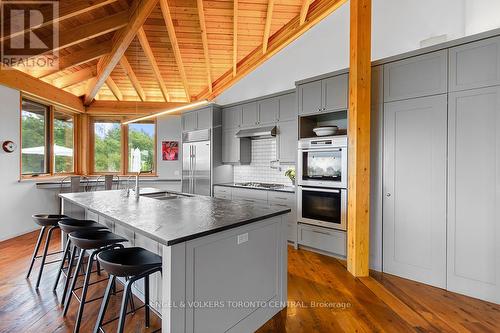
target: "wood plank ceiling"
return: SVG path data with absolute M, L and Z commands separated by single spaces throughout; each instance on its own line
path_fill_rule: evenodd
M 309 14 L 314 24 L 346 1 L 335 0 L 108 0 L 61 0 L 59 10 L 61 14 L 59 21 L 60 40 L 58 54 L 50 53 L 43 55 L 48 58 L 59 57 L 59 70 L 34 69 L 15 66 L 19 70 L 82 98 L 88 105 L 93 99 L 103 101 L 186 102 L 216 97 L 255 66 L 274 54 L 303 32 L 301 28 Z M 48 36 L 51 32 L 51 24 L 35 29 L 37 36 Z M 8 41 L 9 36 L 2 36 L 2 42 Z M 273 38 L 276 42 L 273 48 Z

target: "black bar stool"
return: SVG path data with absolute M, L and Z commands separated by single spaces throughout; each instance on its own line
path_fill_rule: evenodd
M 38 289 L 43 271 L 44 265 L 56 262 L 60 261 L 58 260 L 51 261 L 46 263 L 46 258 L 48 255 L 52 255 L 61 253 L 63 251 L 59 251 L 51 253 L 47 253 L 51 238 L 54 230 L 59 228 L 58 221 L 62 220 L 67 218 L 67 216 L 58 214 L 37 214 L 32 216 L 35 222 L 42 227 L 39 234 L 37 242 L 35 246 L 28 272 L 27 273 L 26 278 L 29 278 L 35 261 L 35 259 L 42 258 L 36 284 L 36 289 Z M 39 256 L 38 255 L 39 248 L 44 234 L 47 228 L 49 227 L 43 253 L 43 255 Z
M 65 279 L 63 292 L 61 300 L 61 304 L 64 303 L 69 283 L 76 254 L 76 247 L 71 247 L 71 241 L 69 237 L 66 239 L 66 243 L 63 256 L 63 260 L 61 261 L 53 288 L 54 292 L 56 290 L 62 272 Z M 77 231 L 85 231 L 106 230 L 107 228 L 103 225 L 91 220 L 81 220 L 69 218 L 64 220 L 59 221 L 58 224 L 61 230 L 68 235 L 72 232 Z M 65 270 L 64 264 L 66 263 L 66 259 L 68 259 L 68 265 Z M 70 247 L 72 252 L 70 254 Z
M 85 304 L 99 299 L 103 297 L 95 298 L 87 301 L 86 296 L 89 286 L 106 280 L 104 279 L 89 283 L 94 261 L 97 254 L 102 251 L 117 248 L 123 248 L 123 244 L 119 244 L 128 240 L 107 230 L 95 230 L 93 231 L 75 231 L 69 234 L 69 238 L 74 247 L 80 250 L 78 261 L 72 279 L 70 288 L 67 293 L 63 312 L 63 316 L 66 316 L 71 300 L 73 294 L 80 304 L 76 318 L 74 330 L 75 333 L 79 331 L 82 316 Z M 87 267 L 85 271 L 85 276 L 82 288 L 81 299 L 76 295 L 75 291 L 81 288 L 75 288 L 79 270 L 82 266 L 82 261 L 87 251 L 89 252 Z
M 124 330 L 124 325 L 127 312 L 127 305 L 129 297 L 132 297 L 131 290 L 132 284 L 136 281 L 144 278 L 144 286 L 145 304 L 137 309 L 145 307 L 145 326 L 149 328 L 150 322 L 149 285 L 149 279 L 150 275 L 156 272 L 161 272 L 162 268 L 162 259 L 160 256 L 140 247 L 129 247 L 131 248 L 113 249 L 100 252 L 97 256 L 102 267 L 109 275 L 108 283 L 100 309 L 95 327 L 93 332 L 97 333 L 100 331 L 104 332 L 103 326 L 115 320 L 119 319 L 117 332 L 122 333 Z M 116 282 L 116 277 L 124 277 L 129 278 L 126 283 L 121 305 L 120 316 L 103 323 L 103 320 L 109 300 L 112 288 Z

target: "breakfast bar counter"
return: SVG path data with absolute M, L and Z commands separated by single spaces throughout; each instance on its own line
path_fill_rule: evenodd
M 242 201 L 232 201 L 207 197 L 156 193 L 150 190 L 138 197 L 126 190 L 61 194 L 64 213 L 70 217 L 92 219 L 105 225 L 112 231 L 128 239 L 126 246 L 140 246 L 159 254 L 163 257 L 163 271 L 152 279 L 150 291 L 150 301 L 162 318 L 162 328 L 164 332 L 253 332 L 287 305 L 287 215 L 291 210 L 285 207 L 254 204 Z M 136 284 L 133 291 L 140 299 L 144 298 L 142 285 Z

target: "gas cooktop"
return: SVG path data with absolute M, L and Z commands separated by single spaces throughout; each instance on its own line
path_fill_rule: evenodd
M 270 189 L 280 189 L 285 187 L 284 185 L 280 184 L 265 183 L 255 182 L 247 182 L 243 183 L 235 183 L 236 186 L 247 187 L 255 188 Z

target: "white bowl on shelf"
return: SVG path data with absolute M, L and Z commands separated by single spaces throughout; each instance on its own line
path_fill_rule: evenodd
M 336 126 L 327 126 L 323 127 L 318 127 L 313 129 L 313 132 L 318 136 L 326 136 L 333 135 L 338 131 L 338 127 Z

